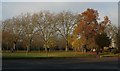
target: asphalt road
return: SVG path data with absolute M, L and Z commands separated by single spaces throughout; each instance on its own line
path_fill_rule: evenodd
M 34 71 L 38 69 L 118 69 L 119 63 L 118 58 L 114 58 L 109 57 L 105 58 L 72 58 L 56 59 L 6 59 L 2 60 L 2 69 L 7 71 L 12 70 L 20 70 L 24 71 L 23 70 L 27 71 L 27 70 L 31 71 L 29 70 L 34 70 Z

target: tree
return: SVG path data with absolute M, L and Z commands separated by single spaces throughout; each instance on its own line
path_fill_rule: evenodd
M 72 45 L 73 49 L 76 51 L 80 51 L 80 50 L 82 46 L 85 42 L 86 41 L 82 38 L 77 38 L 73 40 Z M 83 51 L 82 50 L 82 52 L 83 52 Z
M 20 23 L 18 18 L 15 18 L 13 17 L 12 19 L 8 19 L 6 20 L 2 23 L 3 29 L 2 32 L 3 33 L 2 36 L 4 36 L 2 37 L 3 38 L 3 40 L 5 40 L 3 41 L 4 42 L 3 44 L 6 44 L 7 45 L 7 49 L 8 49 L 8 43 L 9 45 L 13 45 L 10 48 L 12 51 L 16 49 L 16 44 L 19 38 L 19 36 L 21 32 L 20 32 L 20 28 L 19 27 L 20 24 L 19 24 Z M 4 41 L 5 41 L 5 42 Z
M 95 42 L 98 46 L 96 50 L 97 54 L 99 54 L 99 52 L 102 52 L 104 47 L 109 47 L 111 43 L 111 39 L 108 37 L 106 33 L 100 33 L 102 34 L 98 34 L 95 39 Z
M 0 20 L 0 27 L 1 25 L 0 30 L 0 46 L 2 46 L 2 22 Z M 2 47 L 0 47 L 0 51 L 2 51 Z
M 106 33 L 101 33 L 103 34 L 98 34 L 95 39 L 96 44 L 99 46 L 99 49 L 103 49 L 105 47 L 109 47 L 109 46 L 111 42 L 110 38 L 108 37 Z
M 88 44 L 88 40 L 91 40 L 91 38 L 94 38 L 97 32 L 96 28 L 98 24 L 97 20 L 98 18 L 98 14 L 97 10 L 91 9 L 88 8 L 87 10 L 80 14 L 81 18 L 82 18 L 77 25 L 74 30 L 73 35 L 77 37 L 76 38 L 84 39 L 85 42 L 80 45 L 87 45 Z
M 12 49 L 12 44 L 11 46 L 12 42 L 11 44 L 12 41 L 12 37 L 13 38 L 11 34 L 10 33 L 10 32 L 5 31 L 3 32 L 2 33 L 2 49 L 5 50 L 7 49 L 8 50 Z
M 77 18 L 79 17 L 75 15 L 70 12 L 66 12 L 64 11 L 62 12 L 57 15 L 57 20 L 56 18 L 57 22 L 57 26 L 55 27 L 59 33 L 64 39 L 66 43 L 65 50 L 66 51 L 70 50 L 69 49 L 68 47 L 69 45 L 69 35 L 70 37 L 73 31 L 74 26 L 77 24 L 78 20 Z
M 33 38 L 35 43 L 35 41 L 34 36 L 38 35 L 42 38 L 39 39 L 38 37 L 39 41 L 40 39 L 43 43 L 46 51 L 48 50 L 45 48 L 49 47 L 48 45 L 48 41 L 50 42 L 51 39 L 50 38 L 56 35 L 55 32 L 56 32 L 55 27 L 54 29 L 56 23 L 55 22 L 54 20 L 55 18 L 53 14 L 47 11 L 43 12 L 31 14 L 30 13 L 22 14 L 16 17 L 11 18 L 13 19 L 8 19 L 3 22 L 3 35 L 8 34 L 7 32 L 10 32 L 10 34 L 12 38 L 8 37 L 7 40 L 5 36 L 6 41 L 8 41 L 8 39 L 12 39 L 9 41 L 12 42 L 13 46 L 14 49 L 16 45 L 16 44 L 18 41 L 22 42 L 24 47 L 27 48 L 27 52 L 29 52 L 31 49 L 33 40 Z
M 40 39 L 43 37 L 40 35 L 40 31 L 38 32 L 35 34 L 34 33 L 34 37 L 33 37 L 31 46 L 34 47 L 31 49 L 40 50 L 38 51 L 43 50 L 43 47 L 44 41 Z
M 11 47 L 16 49 L 16 45 L 18 47 L 20 47 L 18 44 L 21 43 L 20 45 L 26 49 L 28 53 L 30 50 L 31 52 L 31 48 L 39 48 L 40 51 L 40 47 L 44 47 L 45 51 L 48 51 L 48 48 L 52 48 L 56 47 L 59 49 L 65 49 L 67 52 L 72 46 L 74 50 L 79 51 L 81 47 L 86 46 L 92 48 L 97 46 L 95 43 L 95 37 L 102 34 L 102 33 L 106 32 L 109 37 L 113 37 L 114 36 L 110 34 L 113 32 L 112 31 L 107 31 L 111 28 L 115 31 L 113 28 L 114 27 L 108 26 L 111 22 L 110 23 L 109 17 L 105 16 L 103 21 L 99 22 L 98 23 L 99 17 L 98 19 L 99 15 L 97 11 L 97 10 L 92 9 L 88 8 L 88 9 L 80 14 L 74 14 L 71 12 L 65 12 L 65 11 L 58 13 L 52 13 L 48 11 L 42 11 L 38 13 L 30 14 L 31 13 L 22 14 L 18 16 L 14 17 L 10 19 L 5 19 L 7 20 L 3 21 L 3 28 L 2 33 L 3 37 L 3 44 L 8 46 L 4 46 L 6 47 Z
M 118 34 L 115 36 L 117 36 L 116 40 L 117 38 L 117 42 L 116 43 L 119 51 L 120 53 L 120 25 L 118 28 Z
M 108 24 L 105 29 L 106 34 L 108 35 L 111 40 L 111 42 L 110 47 L 113 48 L 117 48 L 118 49 L 117 43 L 118 37 L 117 39 L 118 32 L 118 28 L 115 26 L 111 24 Z
M 32 44 L 34 36 L 37 34 L 38 34 L 39 30 L 40 31 L 37 26 L 38 26 L 39 17 L 38 14 L 35 14 L 31 15 L 28 13 L 24 15 L 22 19 L 22 20 L 24 24 L 23 23 L 24 27 L 24 36 L 25 34 L 24 40 L 26 44 L 25 45 L 27 48 L 27 52 L 31 51 Z
M 86 41 L 80 45 L 84 45 L 82 46 L 86 45 L 91 46 L 91 43 L 94 43 L 93 45 L 96 46 L 95 43 L 95 37 L 99 34 L 102 34 L 105 30 L 106 26 L 110 23 L 110 21 L 107 15 L 106 17 L 105 15 L 104 20 L 105 21 L 99 22 L 98 23 L 99 17 L 98 19 L 99 15 L 99 14 L 97 10 L 92 9 L 88 8 L 88 9 L 80 14 L 81 18 L 82 18 L 74 29 L 73 34 L 73 35 L 75 38 L 73 39 L 78 38 L 83 39 Z M 76 41 L 75 39 L 73 42 Z
M 43 47 L 44 47 L 46 52 L 49 50 L 47 49 L 51 47 L 49 45 L 52 40 L 50 39 L 53 37 L 54 37 L 57 30 L 55 28 L 56 25 L 55 20 L 54 14 L 53 14 L 48 11 L 43 12 L 45 13 L 42 12 L 38 14 L 39 18 L 38 22 L 37 22 L 38 24 L 38 28 L 40 32 L 40 35 L 43 37 L 41 38 L 43 41 Z

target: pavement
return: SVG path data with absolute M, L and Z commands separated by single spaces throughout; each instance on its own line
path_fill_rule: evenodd
M 56 59 L 52 58 L 54 59 L 3 59 L 2 62 L 2 70 L 5 71 L 11 71 L 16 70 L 14 71 L 22 70 L 20 71 L 25 71 L 29 70 L 27 71 L 34 70 L 32 71 L 43 69 L 49 69 L 47 70 L 52 69 L 105 69 L 118 70 L 119 68 L 119 64 L 120 62 L 119 62 L 117 57 L 105 57 L 101 58 L 65 58 L 61 59 L 61 58 Z

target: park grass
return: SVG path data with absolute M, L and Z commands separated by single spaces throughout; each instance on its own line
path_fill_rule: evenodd
M 6 58 L 4 59 L 17 58 L 19 59 L 22 58 L 20 59 L 29 58 L 27 59 L 32 58 L 36 58 L 40 59 L 45 58 L 65 58 L 74 57 L 78 57 L 87 58 L 96 57 L 96 54 L 92 53 L 87 53 L 75 52 L 71 51 L 67 52 L 63 51 L 54 51 L 50 52 L 28 52 L 30 53 L 22 52 L 16 52 L 12 53 L 8 52 L 3 52 L 2 55 L 3 59 Z
M 2 52 L 2 58 L 5 59 L 40 59 L 55 58 L 70 58 L 74 57 L 87 58 L 95 58 L 96 57 L 96 53 L 89 52 L 85 53 L 80 52 L 68 51 L 69 52 L 61 51 L 52 51 L 48 52 L 42 51 L 38 52 L 40 51 L 33 51 L 28 53 L 25 51 L 17 51 L 12 53 L 10 52 Z M 119 54 L 115 54 L 106 52 L 102 53 L 101 52 L 100 57 L 119 57 Z
M 108 52 L 104 52 L 99 55 L 102 57 L 120 57 L 120 53 L 115 54 L 113 53 Z

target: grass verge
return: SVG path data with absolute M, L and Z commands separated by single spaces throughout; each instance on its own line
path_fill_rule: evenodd
M 47 58 L 64 58 L 75 57 L 79 57 L 85 58 L 89 57 L 87 58 L 96 57 L 96 54 L 92 53 L 88 53 L 74 52 L 32 52 L 28 53 L 24 52 L 16 52 L 12 53 L 8 52 L 3 52 L 2 55 L 3 59 L 13 59 L 11 58 L 20 59 L 27 59 L 31 58 L 29 59 L 33 58 L 37 59 L 38 57 L 38 59 Z

